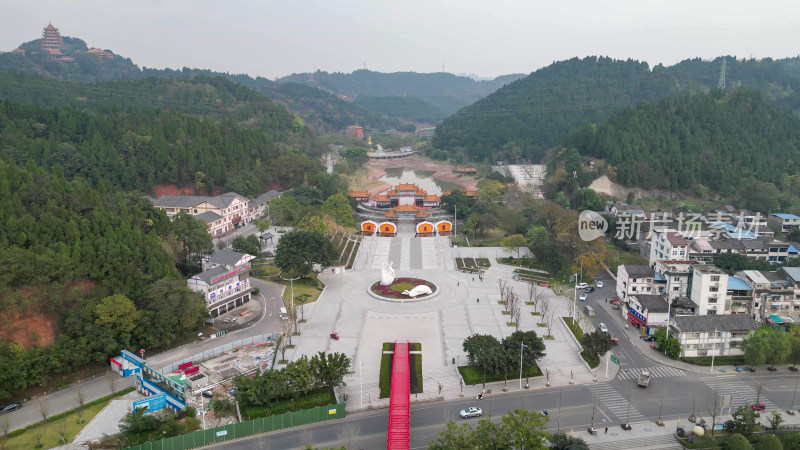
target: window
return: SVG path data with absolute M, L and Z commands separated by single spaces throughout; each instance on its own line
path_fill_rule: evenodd
M 631 289 L 632 292 L 636 292 L 637 291 L 637 287 L 636 286 L 632 286 Z
M 716 282 L 720 281 L 720 276 L 711 276 L 711 280 L 712 282 Z
M 708 303 L 711 304 L 717 304 L 718 300 L 716 297 L 711 297 L 708 299 Z
M 679 292 L 680 288 L 679 286 L 674 286 L 672 290 L 674 291 L 672 292 Z
M 709 290 L 711 292 L 718 292 L 719 288 L 717 287 L 710 287 Z
M 674 277 L 673 280 L 675 282 L 679 282 L 680 280 L 680 278 L 678 277 Z
M 711 309 L 707 311 L 707 315 L 716 315 L 717 313 L 718 312 L 714 309 Z

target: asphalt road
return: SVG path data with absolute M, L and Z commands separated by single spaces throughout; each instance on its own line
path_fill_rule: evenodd
M 533 410 L 546 409 L 549 413 L 548 431 L 574 431 L 579 438 L 593 422 L 596 428 L 607 426 L 616 428 L 628 420 L 632 423 L 680 418 L 685 420 L 693 412 L 711 424 L 712 420 L 710 410 L 718 411 L 719 404 L 715 405 L 714 398 L 724 390 L 708 386 L 715 383 L 728 384 L 739 393 L 734 393 L 734 405 L 755 403 L 758 386 L 763 385 L 759 400 L 784 410 L 790 406 L 797 377 L 785 375 L 760 377 L 735 375 L 719 377 L 682 376 L 659 378 L 647 389 L 637 387 L 633 380 L 615 380 L 610 383 L 554 387 L 541 390 L 487 395 L 480 401 L 473 398 L 431 403 L 411 407 L 411 449 L 426 448 L 428 443 L 437 437 L 449 421 L 477 423 L 478 419 L 460 419 L 457 412 L 469 406 L 478 406 L 484 409 L 484 416 L 499 421 L 501 416 L 518 408 Z M 353 449 L 385 448 L 388 411 L 384 410 L 352 414 L 343 419 L 213 445 L 212 448 L 233 449 L 268 448 L 272 450 L 281 449 L 304 448 L 308 443 L 320 448 L 346 446 Z M 631 397 L 629 417 L 627 396 Z

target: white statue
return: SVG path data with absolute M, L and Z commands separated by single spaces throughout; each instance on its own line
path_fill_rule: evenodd
M 414 287 L 411 291 L 407 290 L 403 291 L 403 295 L 406 295 L 413 298 L 425 294 L 432 294 L 432 291 L 430 287 L 425 285 L 421 285 Z
M 384 264 L 382 270 L 381 280 L 380 285 L 387 286 L 392 284 L 395 278 L 395 272 L 393 268 L 393 262 L 389 262 L 388 264 Z

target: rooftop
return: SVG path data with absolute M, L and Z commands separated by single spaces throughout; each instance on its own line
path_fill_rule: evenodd
M 671 245 L 676 246 L 685 246 L 688 244 L 687 243 L 684 239 L 679 233 L 675 232 L 668 232 L 667 234 L 667 238 Z
M 668 303 L 666 299 L 663 295 L 631 295 L 631 297 L 635 297 L 637 301 L 641 304 L 643 308 L 647 310 L 651 313 L 665 313 L 669 311 L 669 307 Z
M 625 268 L 625 270 L 629 277 L 639 278 L 644 277 L 654 277 L 654 270 L 647 265 L 629 265 L 627 264 L 620 266 Z
M 208 211 L 194 216 L 196 219 L 204 221 L 207 224 L 214 222 L 222 218 L 223 217 L 211 211 Z
M 727 290 L 731 291 L 733 290 L 737 291 L 748 290 L 753 290 L 745 281 L 741 279 L 731 275 L 728 279 Z
M 699 264 L 692 267 L 699 272 L 705 274 L 724 274 L 725 272 L 716 266 L 709 264 Z
M 796 282 L 800 281 L 800 267 L 785 267 L 781 269 L 786 273 L 786 275 L 789 277 L 794 281 Z
M 779 213 L 772 213 L 774 214 L 770 214 L 770 216 L 773 216 L 783 220 L 800 220 L 800 217 L 797 216 L 793 214 Z
M 728 314 L 726 315 L 709 315 L 687 316 L 677 316 L 672 319 L 675 328 L 682 332 L 727 331 L 741 331 L 754 330 L 759 327 L 755 320 L 747 314 Z
M 252 255 L 228 249 L 224 249 L 215 252 L 209 256 L 209 262 L 220 265 L 231 266 L 235 266 L 238 262 L 244 258 L 248 260 L 253 259 Z M 246 257 L 250 257 L 249 259 Z

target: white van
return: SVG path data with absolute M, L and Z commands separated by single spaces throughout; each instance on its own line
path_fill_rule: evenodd
M 584 308 L 585 313 L 589 316 L 595 316 L 595 312 L 592 306 L 586 305 Z
M 288 318 L 289 318 L 287 309 L 284 307 L 282 307 L 281 306 L 279 315 L 280 319 L 284 320 L 288 320 Z

